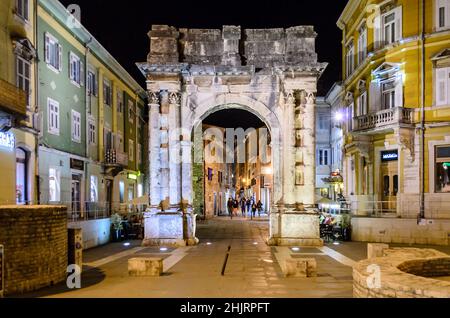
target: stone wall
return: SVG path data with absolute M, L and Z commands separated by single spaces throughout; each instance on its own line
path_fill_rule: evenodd
M 5 246 L 5 294 L 8 295 L 28 292 L 65 281 L 68 257 L 67 214 L 66 207 L 54 206 L 0 206 L 0 244 Z
M 69 223 L 68 228 L 78 228 L 82 229 L 83 243 L 83 250 L 89 249 L 95 247 L 106 244 L 110 242 L 111 234 L 111 222 L 109 218 L 105 219 L 93 220 L 88 221 L 74 222 Z
M 450 275 L 450 256 L 434 250 L 428 249 L 399 248 L 385 250 L 383 257 L 374 258 L 358 262 L 353 268 L 353 289 L 354 297 L 359 298 L 450 298 L 450 282 L 427 278 L 430 277 L 445 277 Z
M 450 220 L 429 220 L 429 223 L 422 225 L 417 225 L 417 219 L 385 218 L 352 217 L 352 241 L 386 243 L 415 244 L 440 245 L 444 246 L 449 245 L 450 225 Z

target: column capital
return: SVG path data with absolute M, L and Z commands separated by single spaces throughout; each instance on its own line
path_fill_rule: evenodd
M 169 104 L 175 105 L 179 105 L 181 102 L 181 92 L 169 91 Z
M 159 105 L 160 103 L 160 93 L 157 91 L 148 91 L 147 93 L 150 105 Z

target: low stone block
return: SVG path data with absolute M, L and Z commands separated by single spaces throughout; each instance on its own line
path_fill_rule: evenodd
M 133 258 L 128 260 L 128 270 L 129 276 L 138 277 L 148 277 L 161 276 L 163 272 L 163 258 Z
M 370 259 L 384 256 L 384 250 L 389 249 L 389 245 L 388 244 L 376 243 L 368 243 L 367 253 L 367 258 Z
M 300 259 L 287 259 L 285 262 L 284 273 L 286 277 L 317 277 L 317 261 L 313 258 L 302 258 Z

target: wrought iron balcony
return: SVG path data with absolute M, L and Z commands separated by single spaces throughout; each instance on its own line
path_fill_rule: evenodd
M 105 165 L 121 166 L 125 167 L 128 166 L 128 155 L 122 152 L 115 149 L 107 149 L 105 153 Z
M 392 128 L 401 125 L 409 125 L 413 124 L 414 120 L 414 110 L 412 109 L 400 107 L 396 107 L 390 109 L 379 111 L 378 112 L 356 117 L 353 120 L 353 126 L 350 130 L 353 132 L 377 131 Z
M 14 85 L 4 80 L 0 79 L 0 109 L 6 112 L 22 118 L 26 118 L 27 102 L 27 96 L 26 92 L 18 88 Z

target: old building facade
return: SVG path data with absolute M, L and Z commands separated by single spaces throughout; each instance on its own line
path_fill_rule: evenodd
M 0 169 L 2 173 L 2 182 L 0 182 L 0 204 L 27 204 L 36 202 L 36 141 L 37 133 L 33 126 L 33 114 L 36 108 L 36 40 L 35 36 L 36 24 L 35 14 L 36 10 L 36 1 L 30 0 L 23 1 L 5 0 L 0 3 L 0 62 Z
M 421 1 L 362 1 L 350 0 L 337 23 L 343 32 L 343 80 L 344 99 L 347 109 L 345 132 L 344 180 L 346 196 L 352 203 L 353 213 L 362 216 L 377 216 L 382 218 L 367 220 L 363 218 L 355 219 L 356 231 L 355 239 L 406 242 L 447 244 L 449 224 L 444 220 L 450 217 L 450 200 L 448 186 L 448 159 L 450 155 L 450 135 L 448 89 L 448 69 L 450 37 L 448 32 L 449 28 L 450 1 L 431 0 Z M 395 219 L 381 219 L 390 216 Z
M 147 62 L 138 64 L 146 78 L 149 97 L 150 202 L 151 208 L 146 214 L 144 244 L 193 244 L 197 241 L 195 237 L 195 213 L 192 209 L 192 142 L 195 138 L 192 133 L 210 113 L 225 109 L 234 108 L 249 111 L 261 119 L 269 129 L 271 136 L 273 176 L 272 210 L 269 242 L 273 244 L 320 244 L 317 214 L 306 211 L 314 206 L 315 178 L 315 118 L 314 111 L 317 80 L 327 64 L 318 63 L 315 48 L 315 33 L 312 27 L 295 27 L 287 29 L 243 30 L 239 27 L 224 26 L 222 30 L 176 29 L 172 27 L 154 25 L 149 34 L 151 44 Z M 193 152 L 202 154 L 202 149 Z
M 37 32 L 38 42 L 37 51 L 42 58 L 38 62 L 39 88 L 39 157 L 40 199 L 41 203 L 66 204 L 72 212 L 74 219 L 107 218 L 111 212 L 125 212 L 131 210 L 134 200 L 145 195 L 144 178 L 144 171 L 146 127 L 144 112 L 146 94 L 144 90 L 93 36 L 57 1 L 39 0 L 37 11 Z

